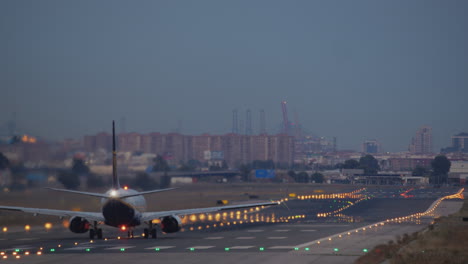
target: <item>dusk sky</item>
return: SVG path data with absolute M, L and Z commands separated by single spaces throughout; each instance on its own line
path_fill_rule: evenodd
M 111 120 L 125 118 L 127 132 L 172 132 L 181 120 L 183 134 L 225 134 L 232 130 L 232 109 L 239 109 L 239 119 L 245 120 L 245 111 L 251 108 L 254 133 L 259 133 L 259 109 L 265 109 L 268 133 L 278 133 L 282 121 L 281 100 L 288 101 L 289 118 L 293 120 L 295 110 L 303 127 L 315 135 L 338 139 L 338 148 L 358 150 L 365 139 L 378 139 L 386 151 L 405 151 L 418 128 L 426 124 L 433 127 L 434 152 L 449 145 L 452 134 L 468 130 L 468 1 L 398 0 L 341 1 L 323 0 L 291 1 L 257 0 L 235 1 L 173 1 L 93 1 L 1 0 L 0 5 L 0 133 L 5 134 L 7 122 L 16 111 L 18 131 L 49 139 L 80 138 L 84 135 L 111 130 Z

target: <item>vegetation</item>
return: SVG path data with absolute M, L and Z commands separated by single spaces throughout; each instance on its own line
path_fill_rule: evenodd
M 303 171 L 301 172 L 300 172 L 296 174 L 294 174 L 294 180 L 299 183 L 308 183 L 309 181 L 309 174 L 308 176 L 307 172 Z
M 249 164 L 243 164 L 239 166 L 240 176 L 241 174 L 242 181 L 247 182 L 249 181 L 249 177 L 252 169 Z
M 367 155 L 365 156 L 360 158 L 359 163 L 359 168 L 364 170 L 364 175 L 376 175 L 380 169 L 378 162 L 372 155 Z
M 433 161 L 431 163 L 432 171 L 432 175 L 431 182 L 437 184 L 446 183 L 448 179 L 448 173 L 450 169 L 451 163 L 447 158 L 447 157 L 443 155 L 440 155 L 435 157 Z
M 157 156 L 154 160 L 154 164 L 153 169 L 154 172 L 164 172 L 164 175 L 160 178 L 159 188 L 167 188 L 170 186 L 171 180 L 170 176 L 167 174 L 170 170 L 170 168 L 167 162 L 162 156 L 158 155 Z M 141 178 L 142 179 L 147 179 L 151 181 L 147 184 L 150 186 L 144 186 L 146 187 L 140 186 L 140 187 L 145 190 L 154 189 L 157 185 L 157 183 L 153 183 L 150 178 L 142 174 L 142 175 L 139 174 Z M 144 184 L 143 180 L 138 184 Z
M 433 264 L 446 263 L 457 264 L 468 263 L 468 253 L 465 242 L 468 241 L 468 225 L 462 220 L 468 218 L 468 199 L 465 198 L 463 206 L 460 211 L 452 215 L 435 219 L 435 224 L 429 226 L 426 230 L 409 235 L 405 234 L 396 238 L 396 242 L 390 241 L 386 244 L 376 246 L 374 249 L 367 254 L 360 257 L 355 263 L 359 264 L 364 263 L 381 263 L 387 259 L 389 259 L 388 263 L 395 264 L 402 264 L 406 263 L 417 264 Z
M 146 173 L 145 173 L 142 172 L 137 174 L 133 182 L 132 186 L 134 186 L 137 188 L 144 190 L 144 191 L 156 189 L 160 187 L 158 183 Z
M 89 174 L 90 170 L 89 168 L 85 163 L 83 159 L 73 159 L 73 164 L 71 170 L 74 173 L 80 175 L 85 175 Z
M 345 161 L 342 167 L 344 169 L 358 169 L 360 165 L 359 162 L 353 159 L 350 159 Z
M 157 155 L 155 159 L 154 157 L 154 162 L 153 171 L 156 172 L 166 172 L 170 171 L 170 168 L 167 162 L 161 155 Z
M 78 174 L 71 172 L 66 171 L 64 172 L 59 173 L 57 180 L 67 189 L 69 189 L 76 190 L 80 185 L 80 180 Z
M 0 152 L 0 170 L 4 170 L 10 167 L 10 163 L 8 159 L 4 154 Z
M 316 172 L 315 173 L 311 175 L 311 180 L 315 182 L 316 183 L 323 183 L 324 179 L 324 178 L 323 174 Z

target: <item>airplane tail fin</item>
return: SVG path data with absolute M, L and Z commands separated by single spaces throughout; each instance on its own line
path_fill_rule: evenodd
M 113 175 L 112 182 L 112 188 L 115 189 L 120 189 L 119 179 L 117 175 L 117 170 L 116 151 L 115 130 L 115 123 L 113 120 L 112 125 L 112 160 L 113 164 L 112 171 Z

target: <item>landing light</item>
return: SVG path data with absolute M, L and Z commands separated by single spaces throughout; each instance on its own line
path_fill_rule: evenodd
M 124 231 L 128 228 L 125 226 L 121 226 L 121 230 Z
M 110 196 L 112 197 L 116 197 L 118 194 L 119 193 L 115 190 L 113 190 L 110 192 Z
M 124 190 L 128 190 L 128 186 L 124 186 L 123 190 L 124 188 Z

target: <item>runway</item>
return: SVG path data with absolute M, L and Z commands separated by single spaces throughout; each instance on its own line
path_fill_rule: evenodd
M 173 234 L 159 234 L 157 239 L 144 239 L 138 233 L 142 230 L 136 229 L 134 238 L 126 238 L 126 233 L 115 229 L 105 228 L 104 232 L 106 239 L 90 241 L 85 234 L 73 234 L 63 227 L 56 227 L 48 231 L 38 227 L 26 232 L 20 227 L 11 229 L 0 236 L 0 251 L 7 256 L 6 261 L 16 261 L 16 256 L 24 262 L 33 263 L 41 263 L 46 260 L 59 262 L 66 259 L 68 264 L 79 263 L 88 258 L 94 263 L 101 258 L 111 259 L 115 262 L 137 258 L 143 263 L 143 256 L 176 263 L 185 259 L 192 263 L 217 260 L 221 262 L 233 263 L 243 258 L 250 260 L 275 262 L 284 259 L 284 255 L 295 259 L 299 262 L 334 257 L 326 262 L 348 263 L 342 259 L 353 259 L 364 253 L 364 249 L 370 246 L 370 242 L 377 243 L 378 239 L 369 240 L 366 236 L 375 237 L 384 235 L 385 242 L 393 238 L 399 232 L 412 232 L 420 230 L 433 219 L 428 217 L 414 221 L 398 223 L 391 223 L 385 226 L 376 226 L 372 229 L 361 230 L 370 224 L 388 219 L 425 211 L 438 197 L 444 196 L 446 191 L 431 193 L 429 198 L 428 192 L 413 191 L 414 196 L 410 198 L 400 198 L 400 190 L 395 189 L 392 198 L 374 198 L 356 203 L 333 217 L 317 218 L 317 213 L 330 211 L 343 207 L 349 202 L 354 203 L 356 199 L 295 200 L 287 202 L 287 207 L 279 206 L 261 211 L 259 215 L 249 214 L 229 219 L 218 222 L 205 220 L 187 224 L 181 232 Z M 338 241 L 326 239 L 340 233 L 344 234 L 351 230 L 356 232 Z M 248 221 L 257 217 L 265 221 L 254 222 Z M 362 245 L 356 248 L 356 241 Z M 326 241 L 317 245 L 318 240 Z M 446 192 L 455 193 L 455 189 Z M 343 248 L 334 251 L 338 246 Z

